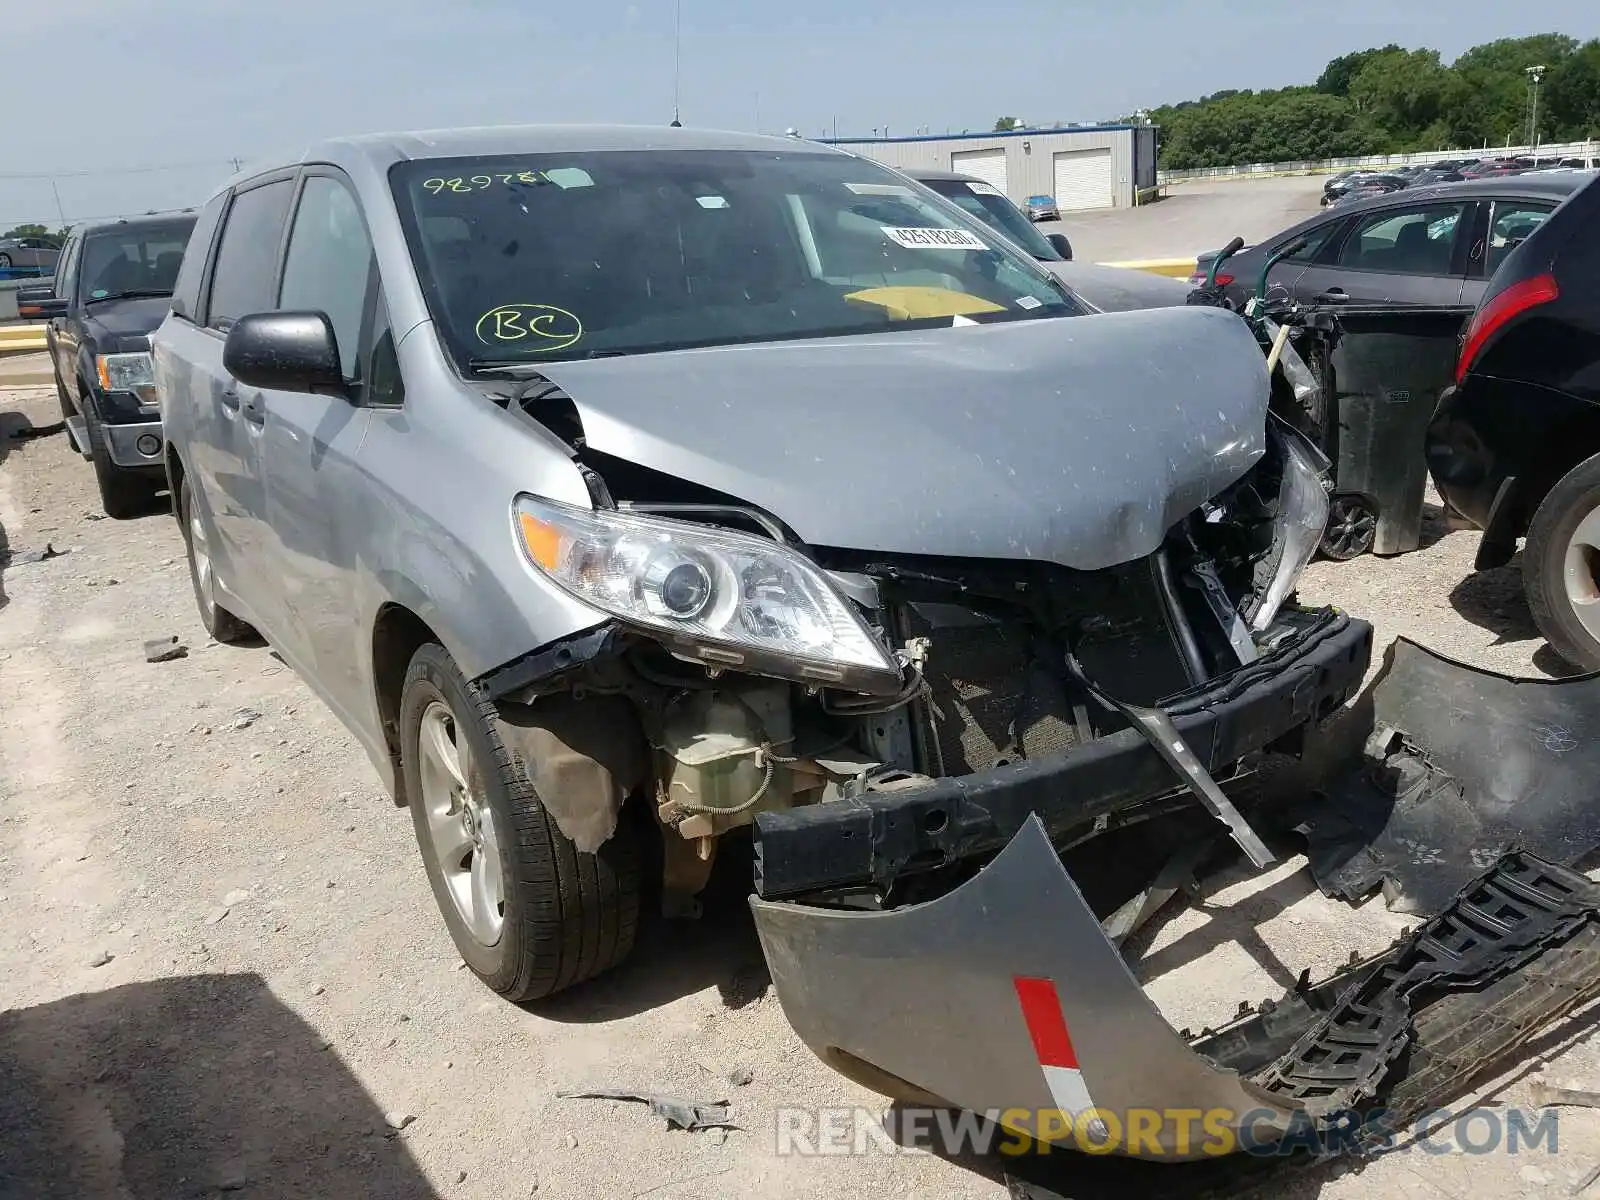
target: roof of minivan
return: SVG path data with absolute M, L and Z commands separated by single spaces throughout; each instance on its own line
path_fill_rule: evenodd
M 527 125 L 523 126 L 495 126 L 373 134 L 334 139 L 309 147 L 302 161 L 327 160 L 341 150 L 355 152 L 381 168 L 409 159 L 485 155 L 669 149 L 706 150 L 793 151 L 798 145 L 818 154 L 839 152 L 798 138 L 670 127 L 617 125 Z

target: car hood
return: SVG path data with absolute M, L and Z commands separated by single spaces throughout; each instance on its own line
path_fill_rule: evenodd
M 1080 569 L 1098 569 L 1153 553 L 1172 524 L 1245 473 L 1263 453 L 1269 388 L 1263 356 L 1243 321 L 1228 311 L 1197 307 L 696 350 L 549 364 L 543 371 L 572 397 L 592 449 L 728 494 L 777 515 L 812 545 L 907 554 L 1045 560 Z
M 161 324 L 171 306 L 171 296 L 140 297 L 94 302 L 81 309 L 85 329 L 103 349 L 112 349 L 110 343 L 134 343 L 120 347 L 126 349 L 144 349 L 143 340 Z
M 1045 261 L 1042 265 L 1091 304 L 1105 312 L 1184 305 L 1191 290 L 1189 282 L 1134 269 L 1068 261 Z

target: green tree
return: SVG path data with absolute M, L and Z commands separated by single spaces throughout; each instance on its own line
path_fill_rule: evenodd
M 50 236 L 50 231 L 45 225 L 29 223 L 16 226 L 1 236 L 8 239 L 12 238 L 33 237 L 45 237 Z
M 1009 131 L 1019 129 L 1023 126 L 1020 118 L 1009 116 L 1003 116 L 996 120 L 993 127 L 995 131 Z
M 1357 112 L 1370 117 L 1388 136 L 1391 147 L 1396 150 L 1411 149 L 1419 134 L 1444 116 L 1447 97 L 1453 97 L 1451 72 L 1441 64 L 1437 51 L 1393 49 L 1373 55 L 1350 81 L 1348 95 Z
M 1591 40 L 1552 68 L 1545 80 L 1540 103 L 1540 126 L 1542 135 L 1553 141 L 1577 141 L 1600 137 L 1600 40 Z
M 1314 85 L 1317 91 L 1341 97 L 1349 94 L 1351 83 L 1372 58 L 1386 53 L 1402 50 L 1397 44 L 1392 43 L 1384 47 L 1369 49 L 1350 53 L 1331 60 Z

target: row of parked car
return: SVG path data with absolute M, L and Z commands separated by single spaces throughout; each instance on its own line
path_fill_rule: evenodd
M 1326 206 L 1387 194 L 1407 188 L 1442 183 L 1496 178 L 1533 173 L 1588 171 L 1600 166 L 1600 159 L 1584 156 L 1555 157 L 1511 156 L 1492 158 L 1448 159 L 1375 171 L 1352 169 L 1335 174 L 1325 182 L 1321 203 Z

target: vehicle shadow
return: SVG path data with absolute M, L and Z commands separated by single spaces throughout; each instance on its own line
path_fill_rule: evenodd
M 1521 570 L 1522 556 L 1521 551 L 1505 566 L 1470 574 L 1453 587 L 1448 596 L 1451 606 L 1463 619 L 1495 635 L 1497 644 L 1538 639 L 1542 636 L 1534 622 L 1525 597 Z
M 1426 550 L 1441 541 L 1453 531 L 1450 526 L 1444 509 L 1441 505 L 1425 501 L 1423 505 L 1418 550 Z
M 239 1191 L 278 1198 L 370 1197 L 385 1200 L 435 1200 L 436 1194 L 405 1146 L 386 1126 L 381 1110 L 318 1033 L 272 995 L 264 979 L 254 974 L 215 974 L 132 984 L 0 1014 L 0 1200 L 81 1200 L 98 1197 L 163 1200 Z
M 702 913 L 697 919 L 665 919 L 659 915 L 659 902 L 648 900 L 632 954 L 621 966 L 575 989 L 528 1005 L 529 1010 L 546 1019 L 575 1024 L 611 1021 L 648 1012 L 714 985 L 725 1008 L 738 1011 L 765 996 L 772 980 L 758 940 L 748 898 L 752 891 L 753 863 L 749 840 L 731 837 L 720 850 L 713 876 L 700 898 Z

